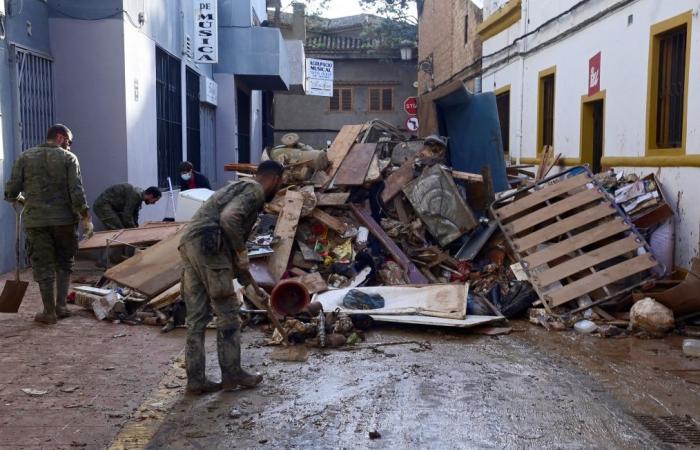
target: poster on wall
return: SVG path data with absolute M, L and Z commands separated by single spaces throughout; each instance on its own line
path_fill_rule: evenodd
M 206 1 L 195 1 L 194 56 L 194 63 L 213 64 L 218 62 L 217 7 L 217 0 L 210 0 Z
M 588 95 L 590 96 L 595 94 L 600 91 L 600 81 L 601 59 L 601 52 L 599 52 L 595 55 L 589 59 L 588 88 Z
M 310 58 L 306 59 L 305 89 L 306 95 L 324 96 L 333 97 L 334 64 L 332 60 L 325 60 Z

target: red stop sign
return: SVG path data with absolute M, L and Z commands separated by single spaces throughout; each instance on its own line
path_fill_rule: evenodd
M 404 109 L 408 115 L 417 115 L 417 101 L 416 97 L 408 97 L 404 102 Z

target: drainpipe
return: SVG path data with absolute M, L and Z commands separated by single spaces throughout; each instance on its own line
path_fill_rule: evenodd
M 523 129 L 524 103 L 524 92 L 525 88 L 524 83 L 524 76 L 525 58 L 521 56 L 521 78 L 520 93 L 521 97 L 520 106 L 520 116 L 519 139 L 519 145 L 518 154 L 516 162 L 517 166 L 521 164 L 522 153 L 523 143 Z M 528 0 L 524 0 L 525 13 L 525 17 L 523 23 L 524 29 L 522 34 L 527 33 L 527 29 L 529 18 L 529 4 Z

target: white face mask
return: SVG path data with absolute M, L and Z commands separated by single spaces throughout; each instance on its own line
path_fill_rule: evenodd
M 181 178 L 185 181 L 189 181 L 191 178 L 191 173 L 183 173 L 182 175 L 181 173 Z

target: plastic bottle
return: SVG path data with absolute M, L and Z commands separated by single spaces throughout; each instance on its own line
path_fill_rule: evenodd
M 700 357 L 700 340 L 696 339 L 684 339 L 683 344 L 683 353 L 688 356 Z
M 593 332 L 597 329 L 597 325 L 593 322 L 589 320 L 581 320 L 574 325 L 574 329 L 579 333 L 584 334 L 589 334 Z

